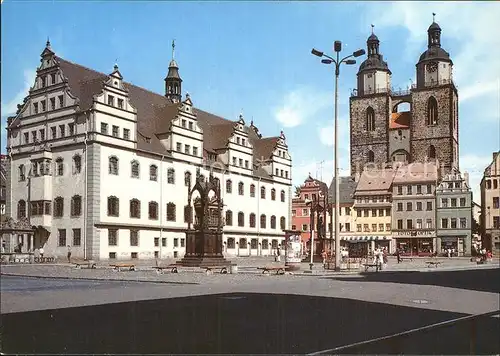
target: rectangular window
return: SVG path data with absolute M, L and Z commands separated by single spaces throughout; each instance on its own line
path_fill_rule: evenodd
M 59 104 L 59 108 L 65 107 L 64 106 L 64 97 L 63 95 L 59 95 L 58 98 Z
M 362 215 L 362 210 L 361 209 L 357 209 L 356 211 L 357 213 L 357 217 L 361 217 Z
M 156 237 L 154 239 L 154 247 L 159 247 L 159 239 L 160 238 Z
M 178 246 L 178 238 L 174 238 L 174 248 L 177 248 Z
M 378 214 L 381 218 L 382 217 L 384 216 L 384 209 L 379 209 Z
M 63 124 L 64 125 L 59 125 L 60 136 L 63 137 L 65 137 L 65 125 Z
M 432 194 L 432 186 L 433 185 L 429 184 L 427 186 L 427 194 Z
M 237 158 L 236 157 L 232 157 L 232 162 L 233 166 L 236 166 L 237 162 Z M 276 169 L 276 174 L 278 172 Z
M 44 76 L 40 78 L 41 80 L 41 86 L 43 89 L 46 85 L 47 80 L 45 79 L 47 79 L 46 76 Z
M 187 123 L 186 119 L 182 119 L 181 122 L 181 126 L 184 128 L 186 128 Z
M 245 160 L 245 168 L 247 168 L 248 170 L 249 166 L 249 161 L 247 160 Z
M 406 211 L 412 211 L 412 202 L 407 202 L 406 207 Z
M 376 232 L 377 230 L 377 224 L 376 223 L 371 225 L 372 229 L 372 232 Z
M 198 156 L 198 148 L 196 147 L 194 147 L 193 146 L 192 151 L 193 156 Z
M 391 224 L 390 223 L 386 223 L 386 231 L 390 232 L 391 230 Z
M 422 202 L 417 202 L 416 205 L 416 210 L 418 211 L 422 211 Z
M 180 240 L 180 245 L 181 247 L 185 247 L 185 240 L 186 239 L 182 238 Z
M 493 181 L 493 189 L 496 189 L 494 190 L 498 189 L 498 182 L 495 178 Z
M 117 246 L 118 232 L 118 230 L 116 229 L 109 229 L 108 232 L 108 246 Z
M 345 227 L 347 232 L 348 232 L 352 231 L 350 229 L 350 223 L 346 223 Z M 331 232 L 331 229 L 330 230 Z
M 467 220 L 464 216 L 463 218 L 460 218 L 460 228 L 462 229 L 466 229 L 467 227 Z
M 75 127 L 74 123 L 69 123 L 68 125 L 69 131 L 69 135 L 72 136 L 74 135 L 75 131 L 75 129 L 74 131 Z
M 426 227 L 427 229 L 431 229 L 432 227 L 432 219 L 426 219 Z
M 500 206 L 500 201 L 499 197 L 493 197 L 493 207 L 494 209 L 498 209 Z
M 124 102 L 123 99 L 119 99 L 117 100 L 118 108 L 123 109 L 124 105 L 123 107 Z
M 419 194 L 422 194 L 422 187 L 421 185 L 417 185 L 416 190 L 418 191 L 415 193 Z
M 119 135 L 119 127 L 115 125 L 113 125 L 112 128 L 112 133 L 113 137 L 118 137 Z
M 357 232 L 361 232 L 362 230 L 362 225 L 361 224 L 357 224 L 356 226 Z
M 56 84 L 56 75 L 57 74 L 53 73 L 51 75 L 51 84 L 53 84 L 51 85 Z
M 58 229 L 58 245 L 59 247 L 63 247 L 67 245 L 66 242 L 66 230 L 64 229 Z
M 466 199 L 464 198 L 460 198 L 460 205 L 461 207 L 465 207 L 466 203 Z M 497 207 L 498 209 L 498 206 Z
M 139 245 L 139 241 L 138 232 L 137 230 L 130 230 L 130 246 L 137 246 Z
M 500 216 L 494 216 L 493 219 L 493 228 L 495 229 L 499 229 L 500 227 Z
M 451 227 L 453 229 L 457 228 L 457 219 L 455 218 L 451 218 L 450 228 Z
M 51 131 L 52 139 L 56 139 L 57 137 L 57 133 L 56 129 L 58 129 L 54 126 L 55 127 L 51 127 Z
M 181 152 L 182 150 L 182 144 L 179 142 L 177 142 L 176 145 L 176 150 L 177 152 Z
M 25 133 L 24 134 L 24 143 L 27 144 L 29 143 L 29 133 L 27 132 Z
M 455 198 L 451 198 L 451 207 L 456 207 L 457 205 L 457 199 Z
M 193 122 L 191 121 L 189 121 L 188 126 L 189 130 L 193 130 Z
M 56 108 L 56 104 L 55 97 L 51 98 L 50 99 L 50 110 L 55 110 Z
M 33 103 L 33 106 L 34 114 L 37 114 L 38 112 L 38 103 Z
M 243 159 L 240 158 L 239 161 L 239 166 L 242 167 L 243 165 Z
M 107 135 L 108 133 L 108 124 L 106 123 L 101 123 L 101 134 L 103 134 Z
M 441 221 L 441 227 L 444 228 L 448 228 L 448 219 L 446 218 L 442 218 Z
M 397 189 L 397 193 L 398 195 L 402 195 L 403 193 L 403 188 L 402 186 L 398 186 Z
M 384 225 L 385 224 L 381 223 L 379 225 L 379 232 L 383 232 L 384 230 Z
M 441 206 L 445 208 L 448 207 L 448 199 L 446 198 L 442 198 L 441 201 Z
M 114 97 L 110 95 L 108 95 L 108 105 L 113 106 L 114 106 Z
M 422 219 L 417 219 L 416 222 L 416 229 L 422 229 Z
M 45 139 L 45 129 L 40 129 L 40 137 L 41 141 L 44 141 Z
M 363 231 L 365 232 L 369 232 L 369 224 L 363 224 Z
M 372 209 L 372 217 L 376 217 L 377 215 L 377 209 Z
M 46 110 L 46 101 L 44 100 L 40 102 L 41 104 L 41 108 L 42 112 L 45 112 Z
M 116 252 L 109 252 L 109 259 L 116 259 Z
M 412 187 L 413 186 L 409 185 L 407 187 L 407 194 L 410 195 L 412 194 Z
M 80 246 L 81 244 L 81 229 L 73 229 L 73 246 Z
M 185 154 L 190 154 L 190 145 L 185 144 L 184 148 Z
M 428 202 L 426 203 L 427 207 L 427 211 L 432 211 L 432 202 Z
M 302 231 L 307 231 L 308 229 L 308 225 L 307 224 L 303 224 L 302 227 Z
M 412 219 L 407 219 L 406 221 L 407 229 L 413 229 L 413 226 Z
M 363 212 L 363 216 L 365 217 L 369 217 L 369 209 L 364 209 Z
M 308 209 L 302 209 L 302 216 L 307 216 L 308 214 Z
M 403 211 L 403 203 L 398 203 L 397 206 L 397 211 Z
M 349 216 L 351 213 L 351 208 L 349 207 L 345 207 L 345 215 Z
M 398 219 L 397 222 L 398 230 L 402 230 L 403 228 L 403 221 L 402 219 Z
M 386 208 L 386 216 L 391 216 L 391 208 Z
M 130 130 L 125 128 L 123 130 L 123 137 L 125 140 L 129 140 L 130 138 Z
M 138 253 L 136 252 L 131 252 L 131 259 L 137 259 L 138 257 Z
M 167 239 L 166 238 L 162 238 L 162 247 L 166 247 L 167 245 Z

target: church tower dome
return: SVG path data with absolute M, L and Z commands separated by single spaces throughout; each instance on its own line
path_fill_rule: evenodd
M 380 42 L 378 38 L 374 33 L 374 25 L 372 25 L 372 32 L 367 41 L 367 52 L 368 54 L 366 60 L 362 62 L 357 73 L 358 79 L 358 95 L 367 95 L 382 92 L 386 92 L 390 87 L 390 78 L 391 72 L 389 69 L 387 62 L 384 61 L 381 53 L 380 55 Z
M 166 78 L 165 79 L 165 96 L 173 102 L 180 102 L 182 97 L 182 92 L 181 88 L 182 80 L 179 74 L 179 68 L 174 58 L 175 52 L 175 41 L 172 41 L 172 59 L 169 64 L 169 70 Z

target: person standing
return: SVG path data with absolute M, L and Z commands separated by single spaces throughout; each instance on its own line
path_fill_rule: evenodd
M 402 262 L 401 257 L 401 253 L 399 248 L 397 248 L 396 251 L 397 263 L 400 264 L 398 263 Z
M 278 245 L 277 249 L 276 253 L 277 251 L 276 261 L 279 262 L 281 261 L 281 253 L 279 245 Z
M 40 255 L 40 259 L 41 257 L 43 260 L 44 255 L 44 251 L 43 247 L 40 247 L 39 251 Z
M 71 247 L 68 245 L 67 247 L 68 251 L 67 253 L 68 263 L 71 263 Z

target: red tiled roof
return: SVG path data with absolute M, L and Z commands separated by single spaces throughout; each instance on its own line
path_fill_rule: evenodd
M 410 122 L 412 117 L 412 113 L 409 111 L 405 111 L 407 112 L 400 112 L 392 113 L 391 116 L 389 128 L 392 129 L 408 129 L 410 126 Z

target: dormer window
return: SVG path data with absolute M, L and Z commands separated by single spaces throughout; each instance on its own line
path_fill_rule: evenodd
M 236 142 L 237 140 L 237 144 L 240 144 L 240 137 L 237 137 Z
M 52 85 L 56 84 L 56 75 L 57 74 L 53 73 L 51 75 L 51 83 Z
M 184 129 L 186 126 L 186 120 L 184 119 L 182 119 L 181 124 L 181 125 Z
M 46 87 L 46 77 L 44 76 L 42 77 L 41 78 L 41 86 L 42 88 Z
M 46 110 L 46 101 L 44 100 L 40 102 L 41 104 L 41 108 L 42 112 L 45 112 Z
M 124 103 L 123 99 L 118 99 L 117 102 L 118 108 L 123 109 L 124 107 L 123 103 L 124 105 Z
M 108 95 L 108 105 L 113 106 L 114 106 L 114 97 L 110 95 Z
M 189 130 L 193 130 L 193 122 L 191 121 L 190 120 L 188 124 Z
M 50 98 L 50 110 L 55 110 L 56 107 L 54 106 L 56 105 L 55 102 L 55 98 L 53 97 L 54 98 Z
M 242 137 L 241 143 L 244 147 L 245 145 L 246 141 L 245 143 L 246 140 L 243 138 Z
M 38 112 L 38 103 L 33 103 L 34 114 L 37 114 Z
M 235 158 L 234 156 L 232 159 L 233 166 L 236 166 L 237 160 L 236 156 Z
M 59 101 L 59 106 L 60 108 L 64 107 L 64 97 L 63 95 L 59 95 L 58 97 Z

